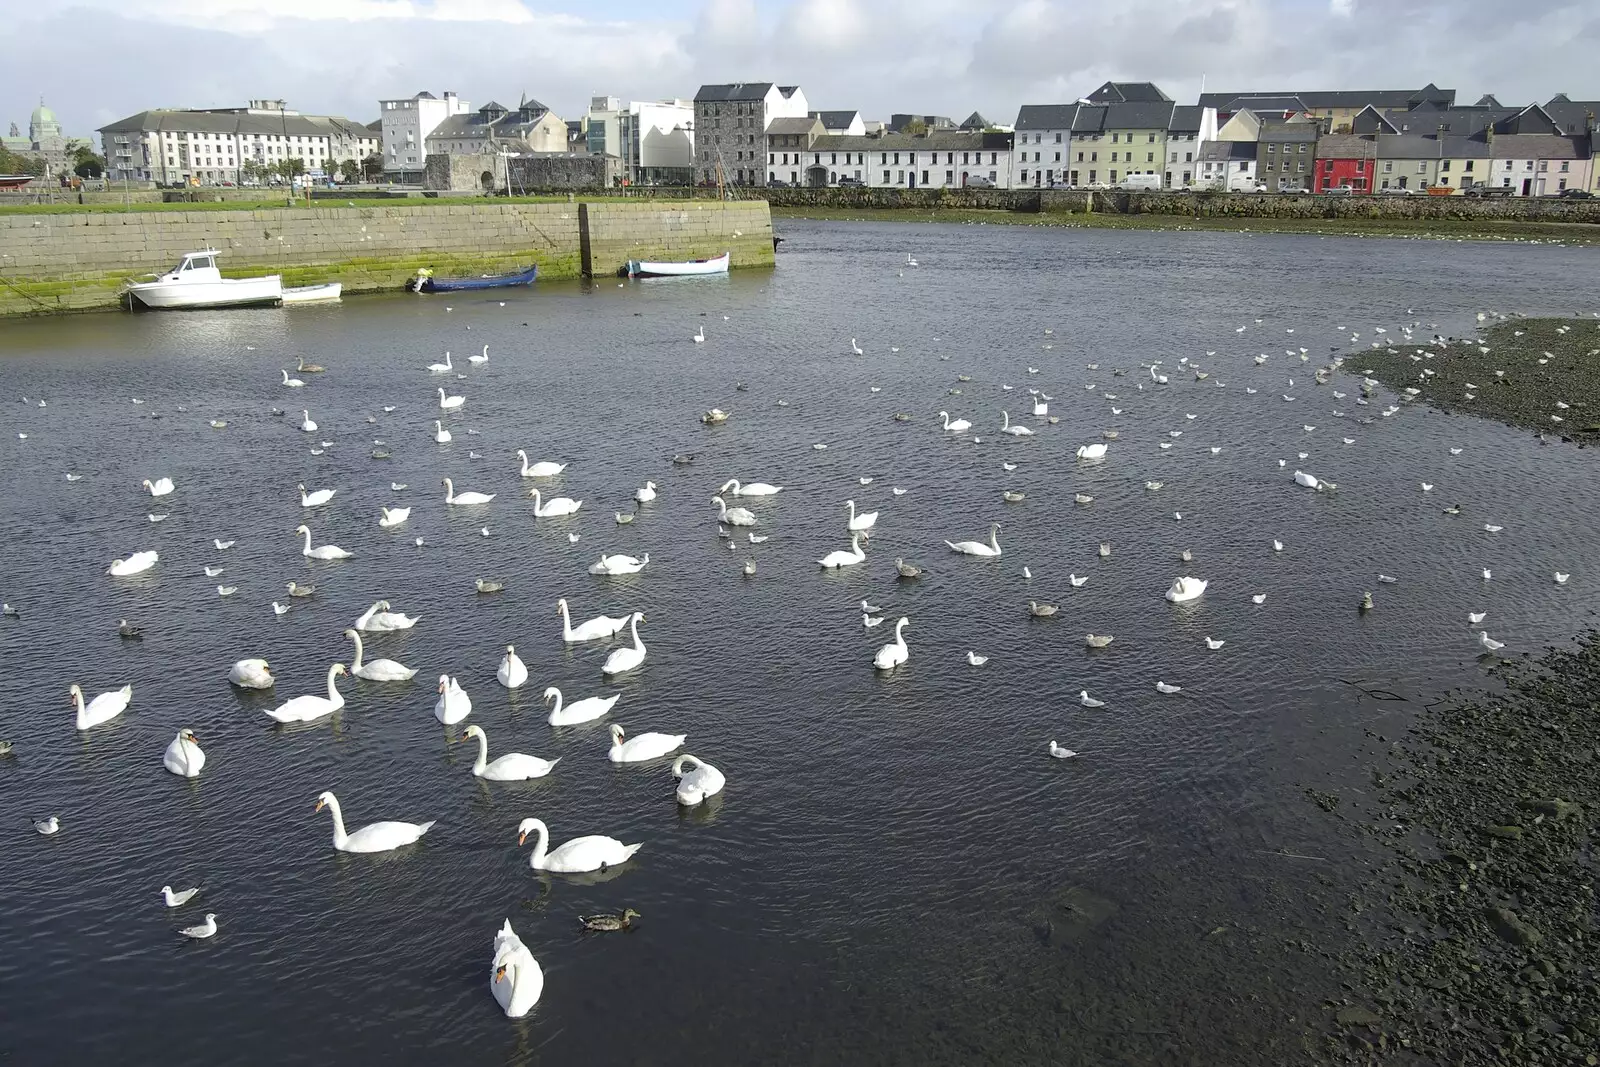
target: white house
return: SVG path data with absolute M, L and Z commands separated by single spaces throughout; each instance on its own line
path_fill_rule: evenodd
M 696 181 L 723 182 L 742 185 L 756 185 L 766 182 L 766 131 L 769 123 L 776 118 L 805 118 L 809 112 L 804 92 L 797 86 L 781 86 L 771 83 L 731 83 L 700 86 L 694 101 L 694 176 Z
M 1010 188 L 1011 133 L 933 129 L 925 134 L 885 134 L 877 136 L 824 135 L 815 137 L 807 150 L 796 154 L 799 180 L 805 185 L 814 187 L 858 184 L 873 188 L 957 188 L 975 186 Z M 779 179 L 788 180 L 788 173 L 779 173 Z
M 1254 192 L 1258 181 L 1256 173 L 1257 146 L 1254 141 L 1232 140 L 1216 140 L 1202 144 L 1197 155 L 1197 172 L 1194 177 L 1193 188 L 1210 189 L 1232 192 Z
M 862 136 L 868 132 L 866 124 L 857 110 L 824 110 L 809 112 L 810 116 L 817 118 L 823 125 L 825 133 L 835 135 Z
M 427 151 L 426 139 L 442 121 L 450 117 L 467 113 L 471 106 L 453 92 L 445 91 L 442 100 L 423 90 L 411 98 L 380 100 L 384 168 L 386 176 L 395 181 L 420 181 Z
M 1009 167 L 1009 186 L 1015 188 L 1027 187 L 1044 188 L 1068 184 L 1067 166 L 1073 125 L 1079 104 L 1057 105 L 1023 105 L 1019 110 L 1015 126 L 1014 144 Z
M 1178 105 L 1173 108 L 1166 139 L 1167 160 L 1163 177 L 1163 188 L 1184 189 L 1198 184 L 1200 155 L 1204 145 L 1217 139 L 1218 119 L 1215 108 L 1189 105 Z

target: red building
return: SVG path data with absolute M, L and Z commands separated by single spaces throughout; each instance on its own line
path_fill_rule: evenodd
M 1355 194 L 1369 194 L 1373 191 L 1376 166 L 1376 145 L 1374 141 L 1360 136 L 1336 134 L 1318 138 L 1312 191 L 1316 193 L 1347 187 Z

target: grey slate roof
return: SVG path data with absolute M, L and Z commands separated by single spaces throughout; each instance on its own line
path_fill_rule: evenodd
M 479 111 L 447 117 L 427 135 L 427 139 L 468 138 L 480 138 L 492 135 L 497 138 L 509 140 L 524 137 L 549 111 L 533 101 L 527 108 L 508 112 L 495 118 L 493 122 L 485 122 L 485 117 L 495 113 L 489 104 Z
M 811 132 L 813 128 L 819 125 L 819 120 L 813 116 L 805 117 L 782 117 L 771 120 L 767 126 L 766 133 L 780 135 L 806 134 Z
M 967 130 L 982 130 L 992 125 L 979 111 L 975 111 L 970 115 L 960 124 L 959 128 Z
M 857 110 L 826 110 L 809 112 L 811 116 L 818 118 L 827 130 L 847 129 L 859 114 Z
M 697 103 L 708 102 L 757 101 L 764 99 L 774 83 L 766 82 L 756 83 L 702 84 L 693 101 Z
M 1488 145 L 1489 155 L 1496 159 L 1541 159 L 1574 160 L 1588 157 L 1588 138 L 1581 136 L 1506 134 L 1497 133 Z
M 1315 122 L 1271 121 L 1263 121 L 1258 138 L 1260 142 L 1288 143 L 1307 142 L 1316 142 L 1320 133 L 1320 124 Z
M 1257 144 L 1253 141 L 1208 141 L 1201 144 L 1197 158 L 1203 162 L 1229 162 L 1254 160 L 1257 155 Z
M 1014 127 L 1017 131 L 1032 130 L 1070 130 L 1080 106 L 1076 104 L 1052 104 L 1050 105 L 1023 105 L 1019 109 Z
M 1095 104 L 1132 103 L 1171 103 L 1171 99 L 1152 82 L 1122 82 L 1108 81 L 1089 95 L 1086 99 Z
M 1574 134 L 1585 132 L 1587 117 L 1591 115 L 1600 116 L 1600 101 L 1571 100 L 1564 94 L 1558 94 L 1542 106 L 1544 111 L 1559 124 L 1565 133 Z
M 1301 112 L 1308 110 L 1310 106 L 1295 95 L 1276 96 L 1262 95 L 1253 95 L 1233 99 L 1222 105 L 1216 105 L 1220 111 L 1236 112 L 1246 108 L 1258 112 L 1286 111 Z M 1203 103 L 1198 106 L 1208 106 Z
M 1168 123 L 1168 132 L 1198 133 L 1201 128 L 1205 109 L 1197 105 L 1176 105 L 1172 107 Z
M 1252 100 L 1268 98 L 1273 99 L 1294 98 L 1311 108 L 1358 108 L 1366 105 L 1403 109 L 1425 101 L 1434 101 L 1453 106 L 1456 90 L 1442 90 L 1430 83 L 1419 90 L 1365 90 L 1297 91 L 1207 93 L 1201 94 L 1198 103 L 1203 106 L 1213 106 L 1221 110 L 1231 110 L 1230 105 L 1253 107 Z
M 223 134 L 298 136 L 356 136 L 353 130 L 365 128 L 342 117 L 169 110 L 147 110 L 101 127 L 96 132 L 193 132 Z

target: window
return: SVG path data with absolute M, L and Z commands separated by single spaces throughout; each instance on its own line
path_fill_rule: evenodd
M 1548 167 L 1548 161 L 1540 159 L 1538 169 L 1541 172 L 1546 172 Z
M 997 180 L 997 172 L 992 170 L 991 170 L 988 175 L 990 182 L 993 183 Z
M 1393 173 L 1393 161 L 1385 160 L 1383 166 L 1383 173 Z
M 969 164 L 969 153 L 964 151 L 963 156 L 963 165 Z M 1036 158 L 1037 160 L 1037 153 Z
M 1417 174 L 1426 174 L 1427 170 L 1425 161 L 1423 161 L 1418 163 L 1417 168 Z
M 1062 141 L 1062 135 L 1060 132 L 1056 132 L 1054 136 L 1055 143 L 1060 144 Z
M 921 184 L 925 186 L 929 184 L 929 170 L 922 170 L 920 180 Z
M 1562 173 L 1569 173 L 1569 163 L 1563 160 L 1560 164 L 1559 171 Z
M 1534 170 L 1534 160 L 1527 160 L 1525 169 L 1528 171 Z
M 1054 161 L 1058 163 L 1061 162 L 1061 154 L 1058 150 L 1054 155 Z
M 1153 162 L 1153 152 L 1147 152 L 1146 162 L 1149 163 Z
M 837 152 L 832 152 L 834 153 L 830 153 L 830 164 L 837 164 Z
M 1108 173 L 1109 183 L 1115 184 L 1118 179 L 1118 171 L 1114 170 L 1110 170 Z
M 1298 152 L 1303 155 L 1307 150 L 1307 144 L 1303 143 L 1298 146 Z
M 883 177 L 882 184 L 886 186 L 891 184 L 891 172 L 886 169 L 883 172 Z
M 1440 169 L 1441 173 L 1446 173 L 1450 171 L 1451 167 L 1451 160 L 1441 160 L 1440 165 Z
M 1474 170 L 1474 160 L 1467 160 L 1464 164 L 1464 171 L 1469 173 Z
M 1267 152 L 1271 154 L 1275 153 L 1276 149 L 1276 145 L 1272 143 L 1268 143 L 1266 147 Z
M 1097 171 L 1092 169 L 1088 173 L 1089 184 L 1095 184 L 1097 181 Z
M 905 172 L 899 169 L 896 173 L 896 184 L 901 184 L 902 186 L 905 182 Z
M 1077 152 L 1077 157 L 1076 161 L 1080 163 L 1084 161 L 1084 154 L 1081 150 Z
M 1264 166 L 1264 171 L 1270 172 L 1275 169 L 1275 165 L 1274 161 L 1267 161 Z
M 1193 163 L 1193 152 L 1184 152 L 1184 163 Z
M 1153 133 L 1148 134 L 1148 143 L 1154 143 L 1157 136 Z
M 1112 143 L 1117 143 L 1120 135 L 1114 132 L 1111 136 Z
M 1097 161 L 1097 152 L 1091 152 L 1091 161 Z

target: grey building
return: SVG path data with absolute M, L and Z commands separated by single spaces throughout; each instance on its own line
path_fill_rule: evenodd
M 1269 192 L 1309 191 L 1314 183 L 1317 140 L 1321 131 L 1321 124 L 1314 121 L 1291 121 L 1263 121 L 1257 144 L 1257 178 L 1266 185 Z
M 771 82 L 703 84 L 694 98 L 694 178 L 700 184 L 758 185 L 766 182 L 766 133 L 769 122 L 779 118 L 804 118 L 809 114 L 805 97 L 799 86 L 779 86 Z
M 1172 103 L 1171 98 L 1152 82 L 1120 82 L 1108 81 L 1089 95 L 1086 99 L 1089 104 L 1111 104 L 1140 103 L 1145 104 Z

